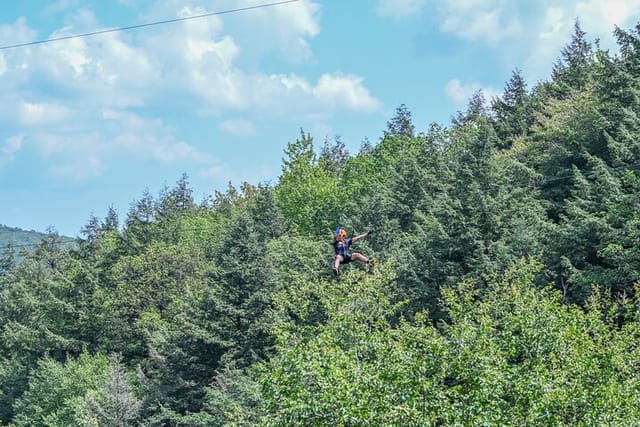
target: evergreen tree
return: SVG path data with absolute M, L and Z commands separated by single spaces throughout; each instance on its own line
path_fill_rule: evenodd
M 530 188 L 534 172 L 513 157 L 499 156 L 496 150 L 497 137 L 488 119 L 484 116 L 468 112 L 466 116 L 475 118 L 462 127 L 454 127 L 450 136 L 454 142 L 448 147 L 446 155 L 451 173 L 451 181 L 445 202 L 438 215 L 439 222 L 442 226 L 435 240 L 436 244 L 446 250 L 434 248 L 440 256 L 428 270 L 432 280 L 441 285 L 454 283 L 466 277 L 479 279 L 482 275 L 502 270 L 522 256 L 532 255 L 543 249 L 547 233 L 543 209 L 537 193 Z
M 481 117 L 488 117 L 488 112 L 486 102 L 483 91 L 479 90 L 474 93 L 469 101 L 466 111 L 462 112 L 459 111 L 452 119 L 452 125 L 455 127 L 465 127 L 466 125 L 475 123 Z
M 572 90 L 583 90 L 589 80 L 589 73 L 592 62 L 592 45 L 586 38 L 586 32 L 583 31 L 577 19 L 574 24 L 574 31 L 570 43 L 562 49 L 560 59 L 554 66 L 552 72 L 552 79 L 555 84 L 556 96 L 563 98 L 567 96 Z
M 321 149 L 319 159 L 319 164 L 325 169 L 330 172 L 332 172 L 337 176 L 349 158 L 349 153 L 343 141 L 338 137 L 336 137 L 333 145 L 330 145 L 328 140 L 325 140 L 323 147 Z
M 14 420 L 16 427 L 24 426 L 33 427 L 64 426 L 79 425 L 81 421 L 76 416 L 83 411 L 83 403 L 86 393 L 98 389 L 105 379 L 108 363 L 108 359 L 102 355 L 93 357 L 83 352 L 78 358 L 69 358 L 64 363 L 46 357 L 40 361 L 36 370 L 30 375 L 28 389 L 15 403 L 16 415 Z
M 0 420 L 11 420 L 15 399 L 19 398 L 26 388 L 30 371 L 35 369 L 40 359 L 47 355 L 55 360 L 62 361 L 69 355 L 79 355 L 83 348 L 90 345 L 93 320 L 88 309 L 91 299 L 90 285 L 84 282 L 78 283 L 66 276 L 67 271 L 73 269 L 75 264 L 66 251 L 61 250 L 58 236 L 51 234 L 46 237 L 31 255 L 29 254 L 12 270 L 12 274 L 2 276 L 4 282 L 0 292 L 0 322 L 3 326 L 0 332 Z
M 3 250 L 2 258 L 0 258 L 0 291 L 3 287 L 2 283 L 2 277 L 10 272 L 16 265 L 15 248 L 9 243 Z
M 415 127 L 412 121 L 412 115 L 404 103 L 396 108 L 396 113 L 394 117 L 387 122 L 387 128 L 384 132 L 384 137 L 407 137 L 411 138 L 415 136 Z
M 373 244 L 379 244 L 378 250 L 385 248 L 386 256 L 394 255 L 398 262 L 399 285 L 404 297 L 408 298 L 407 312 L 413 313 L 427 308 L 434 316 L 438 317 L 436 303 L 442 277 L 438 277 L 437 270 L 442 271 L 442 263 L 446 257 L 447 252 L 445 226 L 443 222 L 453 207 L 449 196 L 451 189 L 452 173 L 445 157 L 446 132 L 433 125 L 421 145 L 417 155 L 410 155 L 403 161 L 399 162 L 397 172 L 388 177 L 385 190 L 380 193 L 389 197 L 389 201 L 382 204 L 388 208 L 376 208 L 373 217 L 378 216 L 387 217 L 387 223 L 379 226 L 383 230 L 373 236 Z M 399 226 L 399 230 L 392 226 L 395 222 Z
M 161 192 L 157 204 L 157 215 L 159 218 L 174 217 L 188 213 L 194 209 L 195 205 L 193 197 L 193 191 L 189 184 L 187 175 L 183 174 L 177 182 L 175 187 L 170 190 L 166 188 Z
M 496 125 L 496 131 L 499 141 L 498 148 L 510 148 L 513 143 L 513 139 L 527 134 L 533 122 L 533 115 L 529 103 L 529 96 L 527 92 L 526 83 L 520 71 L 516 69 L 512 74 L 510 79 L 506 84 L 502 98 L 496 98 L 492 103 L 491 108 L 495 116 Z
M 154 228 L 153 226 L 157 219 L 156 203 L 153 196 L 148 189 L 145 190 L 141 199 L 132 204 L 125 220 L 125 229 L 122 236 L 125 243 L 123 249 L 129 253 L 133 254 L 152 241 L 154 236 Z
M 101 230 L 100 223 L 97 217 L 92 213 L 86 225 L 82 227 L 80 232 L 82 236 L 84 236 L 88 243 L 95 243 L 101 235 Z
M 108 209 L 107 214 L 104 219 L 102 223 L 102 227 L 101 227 L 104 232 L 117 231 L 119 228 L 119 222 L 118 215 L 115 209 L 111 205 Z
M 122 427 L 133 425 L 141 410 L 143 402 L 135 394 L 128 372 L 118 356 L 109 357 L 109 363 L 101 385 L 100 381 L 95 388 L 85 393 L 83 405 L 77 412 L 75 418 L 85 426 L 95 425 L 115 426 Z

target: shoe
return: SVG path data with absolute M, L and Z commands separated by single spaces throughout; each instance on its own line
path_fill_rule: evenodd
M 337 277 L 339 276 L 339 272 L 337 268 L 335 266 L 333 269 L 333 274 L 336 278 Z

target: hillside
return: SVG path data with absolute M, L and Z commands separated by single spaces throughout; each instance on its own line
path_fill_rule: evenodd
M 46 234 L 31 230 L 29 231 L 0 224 L 0 248 L 3 249 L 10 245 L 16 248 L 26 247 L 31 248 L 38 244 Z
M 23 259 L 24 251 L 33 251 L 47 234 L 47 233 L 38 232 L 33 230 L 25 230 L 15 227 L 11 227 L 0 224 L 0 257 L 6 249 L 12 248 L 12 255 L 15 260 L 19 261 Z M 63 247 L 69 248 L 76 243 L 76 239 L 70 237 L 57 235 L 56 241 Z

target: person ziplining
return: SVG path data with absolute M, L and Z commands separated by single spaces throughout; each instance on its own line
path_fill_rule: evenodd
M 339 275 L 339 269 L 340 265 L 349 263 L 354 259 L 370 266 L 369 270 L 371 273 L 374 265 L 374 260 L 367 257 L 357 252 L 350 252 L 350 246 L 354 243 L 369 235 L 372 231 L 368 231 L 362 234 L 349 238 L 347 237 L 347 233 L 344 227 L 340 226 L 335 230 L 333 242 L 335 257 L 333 268 L 333 273 L 337 278 Z

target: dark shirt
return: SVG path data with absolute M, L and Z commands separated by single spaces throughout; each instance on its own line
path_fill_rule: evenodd
M 345 258 L 350 257 L 351 253 L 349 252 L 349 248 L 352 243 L 352 239 L 348 238 L 343 242 L 337 240 L 333 243 L 336 256 L 337 255 L 341 255 Z

